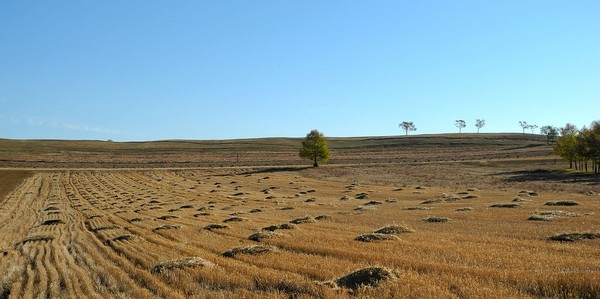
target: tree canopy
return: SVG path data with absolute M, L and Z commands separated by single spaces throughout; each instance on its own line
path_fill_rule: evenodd
M 313 161 L 313 166 L 317 167 L 319 166 L 318 162 L 326 162 L 330 157 L 330 149 L 329 151 L 327 140 L 322 133 L 317 130 L 313 130 L 307 134 L 302 143 L 302 147 L 299 152 L 299 157 Z
M 455 124 L 455 126 L 459 128 L 459 135 L 462 131 L 462 128 L 466 127 L 466 122 L 463 120 L 456 120 L 454 124 Z
M 477 128 L 477 133 L 479 133 L 480 129 L 485 126 L 485 119 L 476 119 L 475 125 Z
M 592 171 L 598 175 L 600 172 L 600 121 L 596 121 L 591 124 L 590 128 L 585 127 L 580 130 L 577 130 L 576 126 L 569 123 L 560 129 L 561 136 L 556 138 L 556 144 L 554 148 L 555 152 L 564 158 L 569 160 L 571 169 L 575 164 L 575 169 L 588 171 L 588 162 L 591 162 Z
M 405 131 L 405 135 L 408 135 L 408 132 L 411 131 L 416 131 L 417 129 L 413 122 L 411 121 L 403 121 L 403 122 L 399 124 L 400 129 L 401 128 Z

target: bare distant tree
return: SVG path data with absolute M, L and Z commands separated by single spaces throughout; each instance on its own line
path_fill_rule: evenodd
M 483 127 L 485 126 L 485 120 L 483 119 L 476 119 L 476 121 L 475 125 L 477 128 L 477 133 L 479 133 L 479 130 Z
M 463 120 L 456 120 L 454 124 L 455 124 L 455 126 L 459 128 L 459 134 L 461 133 L 462 129 L 462 128 L 466 127 L 466 122 Z
M 528 127 L 526 128 L 530 129 L 532 134 L 534 134 L 534 130 L 538 128 L 538 126 L 536 125 L 528 125 Z
M 416 131 L 417 129 L 413 122 L 403 121 L 403 122 L 399 124 L 399 127 L 403 129 L 405 131 L 405 135 L 408 135 L 408 132 L 411 131 Z
M 521 126 L 523 130 L 523 134 L 525 134 L 525 129 L 528 129 L 529 127 L 528 123 L 525 121 L 519 121 L 519 125 Z

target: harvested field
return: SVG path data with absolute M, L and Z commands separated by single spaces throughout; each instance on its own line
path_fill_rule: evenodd
M 0 174 L 5 191 L 0 199 L 0 298 L 327 298 L 391 298 L 399 294 L 411 298 L 600 298 L 600 240 L 598 236 L 600 204 L 598 185 L 593 177 L 571 181 L 565 172 L 554 181 L 555 166 L 532 158 L 540 147 L 507 149 L 507 154 L 521 153 L 524 160 L 438 164 L 432 163 L 324 166 L 317 169 L 242 167 L 171 169 L 62 169 L 31 170 L 20 177 Z M 497 203 L 508 203 L 517 195 L 528 200 L 516 208 L 489 208 Z M 548 209 L 547 202 L 560 202 L 567 198 L 580 204 Z M 394 239 L 372 242 L 354 241 L 361 234 Z M 553 221 L 529 221 L 532 216 L 551 217 Z M 47 154 L 39 159 L 67 159 Z M 420 203 L 433 199 L 443 200 L 425 206 Z M 449 159 L 457 153 L 440 150 Z M 549 167 L 551 173 L 536 171 L 539 167 Z M 369 199 L 354 199 L 363 192 Z M 442 219 L 453 219 L 444 223 L 429 223 Z M 419 161 L 436 157 L 418 156 Z M 536 180 L 542 173 L 546 180 Z M 464 199 L 475 194 L 477 199 Z

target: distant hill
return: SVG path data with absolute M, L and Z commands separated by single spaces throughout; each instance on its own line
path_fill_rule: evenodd
M 22 140 L 0 139 L 0 167 L 19 167 L 28 168 L 35 167 L 50 168 L 97 167 L 101 168 L 142 167 L 199 167 L 222 166 L 295 165 L 305 164 L 297 155 L 303 138 L 256 138 L 254 139 L 208 140 L 173 140 L 138 142 L 120 142 L 80 140 Z M 332 154 L 331 164 L 340 164 L 406 162 L 422 162 L 512 158 L 541 156 L 548 156 L 552 151 L 544 136 L 528 134 L 468 134 L 451 134 L 363 137 L 332 137 L 328 138 Z
M 271 151 L 295 151 L 299 149 L 302 138 L 285 138 L 276 137 L 270 138 L 233 139 L 225 140 L 169 140 L 138 142 L 122 142 L 83 140 L 28 140 L 0 139 L 0 154 L 10 152 L 44 153 L 70 151 L 87 152 L 135 152 L 140 153 L 201 151 Z M 457 147 L 470 146 L 487 147 L 501 146 L 546 145 L 546 137 L 541 135 L 512 133 L 500 134 L 465 134 L 441 134 L 397 136 L 351 137 L 329 137 L 329 147 L 333 150 L 354 150 L 417 147 Z

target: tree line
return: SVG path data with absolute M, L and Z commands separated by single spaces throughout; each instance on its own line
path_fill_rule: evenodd
M 589 128 L 584 126 L 580 131 L 575 125 L 568 123 L 564 127 L 557 130 L 561 136 L 556 136 L 554 149 L 557 154 L 569 161 L 569 167 L 578 170 L 585 171 L 589 170 L 596 174 L 600 174 L 600 121 L 593 121 Z

